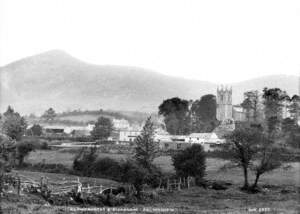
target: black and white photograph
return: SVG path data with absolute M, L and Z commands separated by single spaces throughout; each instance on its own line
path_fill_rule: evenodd
M 56 0 L 0 0 L 0 214 L 215 214 L 300 214 L 300 0 Z

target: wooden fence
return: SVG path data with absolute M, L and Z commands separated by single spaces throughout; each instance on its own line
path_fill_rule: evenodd
M 25 192 L 35 191 L 41 193 L 44 191 L 48 191 L 51 192 L 51 195 L 57 195 L 64 194 L 69 192 L 84 193 L 94 193 L 101 194 L 106 193 L 113 192 L 113 190 L 117 188 L 116 186 L 92 185 L 88 184 L 84 187 L 79 178 L 76 180 L 72 180 L 60 182 L 55 182 L 55 186 L 49 183 L 49 178 L 43 176 L 40 178 L 40 182 L 35 181 L 25 176 L 19 175 L 8 177 L 4 180 L 4 186 L 11 186 L 16 190 L 19 195 L 21 195 Z

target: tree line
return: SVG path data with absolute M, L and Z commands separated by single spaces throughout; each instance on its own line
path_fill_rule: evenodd
M 184 135 L 188 134 L 192 132 L 212 132 L 219 123 L 216 118 L 216 113 L 217 105 L 215 96 L 211 94 L 202 96 L 199 100 L 192 101 L 191 99 L 190 101 L 176 97 L 165 100 L 162 103 L 159 107 L 159 111 L 158 113 L 164 117 L 164 121 L 165 127 L 168 132 L 173 135 Z

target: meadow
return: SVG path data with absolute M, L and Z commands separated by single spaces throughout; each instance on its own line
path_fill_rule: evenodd
M 300 163 L 286 163 L 285 166 L 266 174 L 262 176 L 259 184 L 262 189 L 261 193 L 253 194 L 246 193 L 240 190 L 243 182 L 243 177 L 242 170 L 238 168 L 227 168 L 222 166 L 230 162 L 214 158 L 208 158 L 205 178 L 209 180 L 226 181 L 233 184 L 226 190 L 220 191 L 198 187 L 194 187 L 171 193 L 164 193 L 160 194 L 159 200 L 150 202 L 146 204 L 129 204 L 124 206 L 135 207 L 144 207 L 171 208 L 175 209 L 175 213 L 219 213 L 220 210 L 233 213 L 246 213 L 250 210 L 261 209 L 266 209 L 268 213 L 299 213 L 300 209 L 299 204 L 300 178 Z M 58 149 L 60 150 L 39 150 L 30 153 L 29 157 L 25 161 L 32 163 L 37 163 L 44 159 L 46 163 L 59 163 L 71 168 L 73 159 L 76 154 L 75 150 Z M 64 207 L 47 207 L 30 202 L 26 204 L 23 199 L 17 200 L 12 203 L 7 201 L 5 206 L 21 206 L 17 209 L 23 211 L 19 213 L 63 213 Z M 66 180 L 72 180 L 77 178 L 76 176 L 64 174 L 33 172 L 18 170 L 17 173 L 38 181 L 41 175 L 46 176 L 54 183 Z M 171 156 L 160 156 L 154 160 L 154 163 L 167 173 L 174 173 L 174 168 L 172 164 Z M 110 185 L 114 186 L 118 183 L 107 179 L 81 177 L 80 180 L 84 183 L 95 183 L 103 185 Z M 125 159 L 129 156 L 122 154 L 116 154 L 100 153 L 98 157 L 109 157 L 117 159 Z M 254 176 L 250 173 L 250 182 L 253 182 Z M 252 212 L 256 214 L 262 212 Z
M 260 182 L 263 183 L 275 185 L 289 185 L 300 186 L 300 164 L 298 161 L 293 163 L 285 163 L 284 166 L 262 176 Z M 222 180 L 229 181 L 236 184 L 241 184 L 243 180 L 243 176 L 241 168 L 226 168 L 222 166 L 229 163 L 229 161 L 215 158 L 207 158 L 206 163 L 206 178 L 213 180 Z M 45 163 L 49 163 L 51 164 L 55 163 L 62 164 L 70 168 L 72 167 L 73 160 L 76 155 L 78 150 L 62 149 L 56 150 L 38 150 L 30 153 L 30 154 L 25 161 L 33 164 L 38 163 L 44 160 Z M 175 173 L 171 158 L 170 156 L 159 156 L 154 160 L 154 164 L 159 167 L 160 167 L 163 172 L 168 173 Z M 97 157 L 108 157 L 119 160 L 125 160 L 131 155 L 121 154 L 99 153 Z M 254 175 L 250 173 L 250 181 L 254 180 Z

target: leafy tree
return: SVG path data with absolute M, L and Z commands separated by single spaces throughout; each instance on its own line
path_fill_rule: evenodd
M 0 194 L 2 194 L 3 190 L 4 181 L 3 178 L 5 173 L 10 171 L 11 167 L 14 165 L 15 149 L 15 142 L 10 139 L 6 136 L 0 133 Z
M 15 113 L 14 109 L 10 106 L 8 106 L 7 110 L 3 115 L 6 117 L 14 114 Z
M 289 106 L 289 111 L 290 113 L 292 118 L 296 124 L 297 124 L 300 118 L 300 97 L 298 95 L 294 95 L 291 99 L 291 104 Z
M 104 140 L 108 138 L 111 134 L 113 130 L 113 125 L 110 119 L 105 117 L 99 117 L 92 131 L 91 132 L 91 136 L 92 136 L 94 140 Z
M 261 135 L 260 142 L 257 153 L 255 155 L 255 161 L 252 163 L 251 168 L 255 173 L 255 180 L 251 188 L 254 191 L 257 187 L 258 182 L 261 175 L 267 172 L 269 172 L 275 169 L 280 167 L 282 164 L 282 160 L 283 160 L 281 156 L 282 153 L 285 153 L 284 148 L 281 148 L 274 145 L 274 141 L 273 141 L 268 137 L 265 135 Z
M 227 143 L 224 147 L 224 152 L 229 154 L 225 156 L 227 156 L 231 158 L 232 162 L 236 163 L 242 168 L 244 177 L 244 182 L 243 189 L 248 189 L 249 187 L 248 175 L 249 173 L 249 168 L 256 155 L 258 151 L 258 146 L 259 142 L 258 139 L 260 138 L 261 132 L 261 131 L 256 128 L 242 126 L 235 130 L 231 133 L 226 136 Z
M 250 122 L 257 123 L 260 115 L 259 102 L 259 95 L 258 91 L 247 91 L 249 92 L 245 92 L 244 95 L 245 98 L 241 105 L 245 111 L 247 121 Z
M 23 135 L 24 135 L 27 125 L 27 124 L 24 117 L 21 117 L 19 113 L 16 112 L 9 106 L 7 110 L 3 115 L 4 115 L 2 119 L 2 129 L 5 134 L 14 140 L 20 140 Z
M 216 118 L 216 107 L 217 109 L 216 97 L 213 95 L 209 94 L 201 97 L 201 99 L 199 100 L 194 101 L 191 107 L 191 111 L 192 129 L 193 132 L 210 132 L 217 126 L 218 122 Z
M 268 134 L 271 136 L 276 137 L 279 132 L 280 132 L 282 119 L 282 102 L 287 99 L 288 99 L 286 92 L 278 88 L 273 88 L 269 89 L 264 87 L 263 92 L 263 96 L 264 100 L 263 105 L 264 103 L 264 108 L 265 120 Z
M 39 124 L 35 124 L 27 131 L 28 135 L 35 136 L 41 136 L 42 134 L 42 128 Z
M 227 142 L 224 148 L 225 153 L 230 154 L 226 156 L 231 158 L 231 160 L 236 163 L 243 169 L 244 179 L 244 185 L 242 188 L 245 190 L 255 190 L 257 186 L 260 176 L 267 172 L 269 172 L 281 166 L 283 159 L 281 154 L 286 152 L 285 148 L 275 143 L 275 141 L 269 136 L 268 132 L 266 132 L 260 127 L 244 125 L 235 130 L 230 134 L 226 136 Z M 250 187 L 248 179 L 248 173 L 251 169 L 255 174 L 255 178 L 254 182 Z
M 132 160 L 127 160 L 122 166 L 122 174 L 121 178 L 122 182 L 130 183 L 131 184 L 135 187 L 136 191 L 136 195 L 138 199 L 139 198 L 141 197 L 141 192 L 143 188 L 143 185 L 146 184 L 147 180 L 147 178 L 149 175 L 149 171 L 139 164 Z
M 185 177 L 192 176 L 196 177 L 196 179 L 200 180 L 204 177 L 206 168 L 206 160 L 205 153 L 202 146 L 200 145 L 195 144 L 182 151 L 180 151 L 172 156 L 173 165 L 174 165 L 176 172 L 177 175 L 181 177 Z
M 56 114 L 54 109 L 52 108 L 48 108 L 50 109 L 46 110 L 42 116 L 42 118 L 49 122 L 54 120 L 57 115 Z
M 282 123 L 282 134 L 284 138 L 287 145 L 289 145 L 294 148 L 300 148 L 300 128 L 296 122 L 295 124 L 295 120 L 291 118 L 285 118 Z
M 88 150 L 84 148 L 76 155 L 73 161 L 73 170 L 79 172 L 83 175 L 86 176 L 90 176 L 92 173 L 91 169 L 93 165 L 97 158 L 97 149 L 96 147 L 92 147 Z
M 151 117 L 148 117 L 146 121 L 142 131 L 141 133 L 135 140 L 136 147 L 135 148 L 135 159 L 139 164 L 145 168 L 150 170 L 154 159 L 157 155 L 158 151 L 158 143 L 154 141 L 154 131 L 153 122 L 151 121 Z
M 17 153 L 16 157 L 18 161 L 18 165 L 21 166 L 22 166 L 24 162 L 24 158 L 32 151 L 35 149 L 33 144 L 30 142 L 26 141 L 22 141 L 22 142 L 17 143 L 16 148 L 17 149 Z
M 189 101 L 181 99 L 177 97 L 173 97 L 175 98 L 168 99 L 163 101 L 163 102 L 159 107 L 159 115 L 163 115 L 167 131 L 171 134 L 180 135 L 184 134 L 188 134 L 190 132 L 190 128 Z

